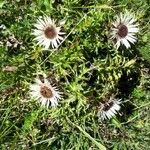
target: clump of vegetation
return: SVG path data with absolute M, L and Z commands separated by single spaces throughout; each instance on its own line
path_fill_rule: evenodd
M 78 150 L 99 149 L 103 150 L 108 149 L 119 150 L 133 149 L 138 150 L 145 149 L 149 150 L 149 129 L 150 123 L 149 116 L 150 112 L 149 108 L 150 92 L 150 56 L 149 51 L 150 47 L 149 42 L 150 31 L 149 26 L 149 1 L 131 0 L 132 1 L 118 0 L 107 1 L 89 0 L 85 1 L 81 0 L 37 0 L 33 1 L 27 0 L 18 0 L 10 1 L 2 0 L 0 3 L 0 12 L 1 16 L 0 25 L 0 51 L 1 67 L 0 78 L 1 82 L 0 91 L 0 149 L 55 149 L 65 150 L 72 149 Z

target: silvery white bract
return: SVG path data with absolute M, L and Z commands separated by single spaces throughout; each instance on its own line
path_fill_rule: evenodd
M 114 42 L 115 40 L 115 47 L 118 49 L 119 48 L 122 43 L 123 46 L 124 44 L 127 49 L 131 47 L 130 43 L 134 44 L 137 40 L 136 36 L 135 35 L 139 30 L 137 23 L 136 25 L 135 22 L 136 21 L 129 13 L 123 14 L 121 13 L 118 17 L 117 15 L 116 21 L 112 23 L 113 26 L 110 34 L 111 36 L 111 40 L 112 38 Z
M 121 100 L 122 99 L 115 99 L 112 97 L 110 97 L 109 101 L 102 103 L 101 104 L 100 110 L 99 110 L 97 115 L 99 118 L 99 119 L 103 120 L 112 118 L 113 116 L 117 114 L 121 107 L 120 108 Z
M 51 106 L 57 106 L 58 104 L 59 99 L 61 99 L 61 91 L 60 93 L 58 89 L 57 88 L 57 87 L 51 85 L 49 81 L 46 77 L 43 77 L 43 80 L 39 79 L 41 78 L 36 78 L 35 81 L 35 83 L 30 85 L 31 97 L 32 97 L 39 100 L 40 101 L 42 106 L 47 106 L 48 108 L 51 103 Z
M 43 17 L 38 19 L 36 24 L 34 24 L 34 25 L 36 29 L 33 30 L 33 35 L 36 36 L 34 40 L 35 40 L 39 43 L 36 44 L 46 47 L 44 48 L 47 49 L 51 46 L 53 48 L 57 48 L 61 42 L 64 38 L 61 36 L 65 34 L 65 33 L 60 31 L 61 29 L 61 27 L 57 27 L 54 20 L 53 20 L 49 17 L 47 16 L 45 16 Z

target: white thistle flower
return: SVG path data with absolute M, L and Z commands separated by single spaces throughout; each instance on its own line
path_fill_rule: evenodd
M 40 18 L 38 19 L 36 24 L 34 24 L 34 27 L 37 28 L 33 30 L 33 34 L 35 37 L 34 41 L 35 39 L 38 43 L 36 44 L 43 46 L 47 49 L 51 46 L 53 48 L 57 48 L 61 42 L 64 38 L 61 36 L 65 34 L 65 33 L 60 31 L 61 29 L 61 27 L 57 27 L 55 23 L 55 20 L 53 20 L 49 17 L 48 16 L 44 16 L 43 18 L 38 17 Z
M 124 44 L 127 49 L 131 47 L 130 43 L 134 44 L 137 40 L 137 37 L 136 39 L 135 35 L 139 30 L 138 25 L 134 23 L 137 21 L 128 13 L 124 14 L 121 13 L 118 17 L 117 15 L 116 21 L 112 23 L 113 27 L 111 33 L 110 32 L 111 40 L 112 38 L 115 42 L 115 47 L 118 49 L 122 43 L 123 46 Z
M 114 97 L 110 97 L 109 101 L 102 103 L 101 104 L 100 110 L 98 111 L 97 115 L 99 118 L 99 119 L 103 120 L 112 118 L 113 116 L 117 114 L 121 107 L 120 108 L 121 100 L 122 99 L 114 99 Z
M 35 79 L 35 83 L 30 85 L 30 89 L 31 97 L 38 99 L 41 103 L 42 106 L 47 106 L 48 108 L 50 104 L 54 107 L 58 105 L 58 101 L 62 98 L 61 94 L 62 94 L 57 88 L 57 87 L 51 85 L 48 79 L 47 79 L 44 75 L 42 79 L 38 78 Z

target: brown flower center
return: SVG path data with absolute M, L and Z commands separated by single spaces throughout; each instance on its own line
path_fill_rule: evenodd
M 50 98 L 53 97 L 53 93 L 52 93 L 51 89 L 46 86 L 42 86 L 44 87 L 41 87 L 40 92 L 42 96 L 46 98 Z
M 52 39 L 56 37 L 57 33 L 55 27 L 51 26 L 49 27 L 47 27 L 44 32 L 45 36 L 50 39 Z
M 104 112 L 105 111 L 107 111 L 115 104 L 113 102 L 108 102 L 110 103 L 105 103 L 103 107 Z
M 125 25 L 121 24 L 117 27 L 118 29 L 118 35 L 122 38 L 126 37 L 128 33 L 128 29 Z

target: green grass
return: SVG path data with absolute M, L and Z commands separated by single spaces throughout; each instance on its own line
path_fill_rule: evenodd
M 125 150 L 150 150 L 150 134 L 149 130 L 150 126 L 150 70 L 150 55 L 149 51 L 150 47 L 149 41 L 150 33 L 149 23 L 150 7 L 150 2 L 147 0 L 89 0 L 85 1 L 81 0 L 36 0 L 32 1 L 28 0 L 0 0 L 0 24 L 6 25 L 6 29 L 0 29 L 0 62 L 1 66 L 0 81 L 0 149 L 4 150 L 8 149 L 15 150 L 37 149 L 39 150 L 48 149 L 57 150 L 55 149 L 68 150 L 96 150 L 100 149 Z M 32 33 L 33 25 L 38 17 L 44 15 L 48 15 L 57 20 L 65 20 L 64 29 L 67 35 L 65 40 L 57 51 L 42 51 L 41 47 L 37 46 L 33 39 Z M 129 49 L 120 48 L 119 50 L 114 49 L 111 41 L 108 37 L 113 19 L 115 15 L 128 10 L 135 14 L 140 28 L 138 35 L 138 42 Z M 63 92 L 63 98 L 59 103 L 58 107 L 46 109 L 41 107 L 39 103 L 31 99 L 29 93 L 29 86 L 38 71 L 43 71 L 52 78 Z M 99 122 L 97 114 L 99 103 L 106 98 L 108 94 L 117 94 L 119 98 L 122 98 L 123 104 L 119 115 L 110 120 Z M 9 39 L 10 35 L 14 35 L 20 43 L 17 48 L 7 47 L 6 43 Z M 14 66 L 18 69 L 11 71 L 7 71 L 3 68 L 7 66 Z M 93 65 L 95 69 L 90 66 Z

